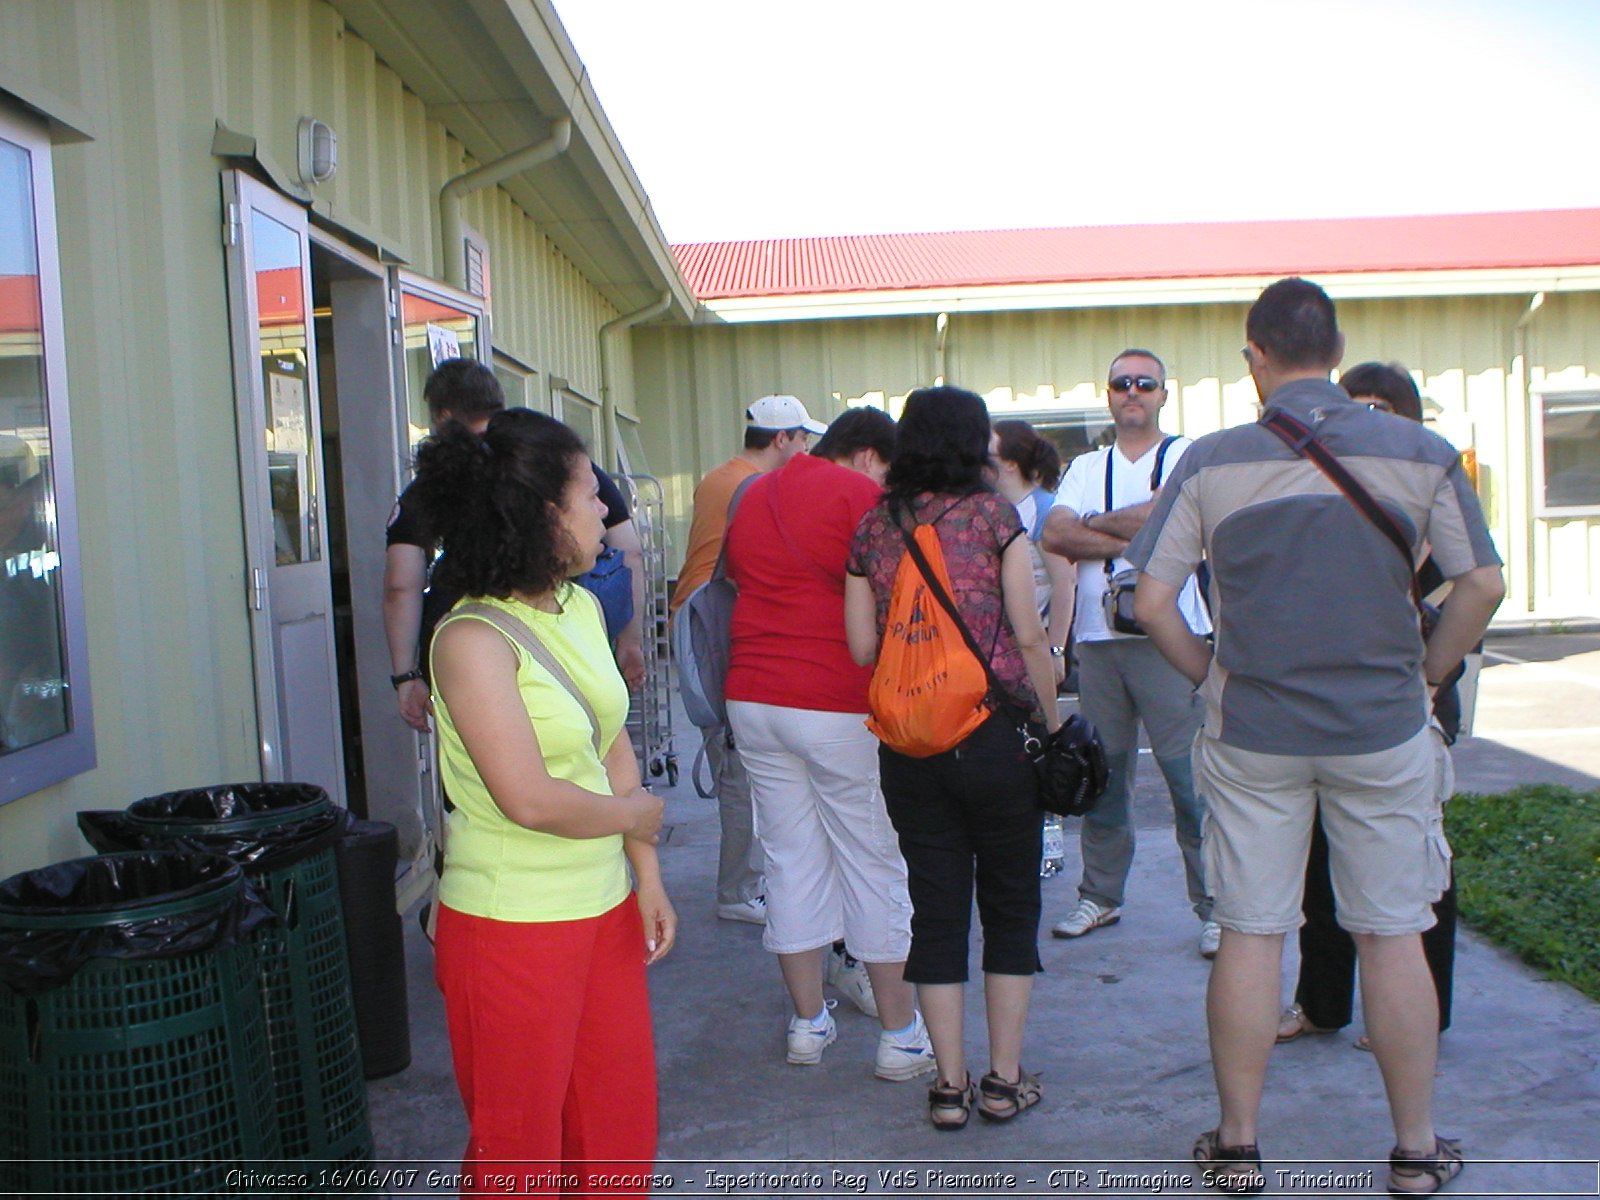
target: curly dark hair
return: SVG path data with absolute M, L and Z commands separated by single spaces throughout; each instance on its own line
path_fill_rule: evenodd
M 892 503 L 909 502 L 918 494 L 928 492 L 962 495 L 992 490 L 984 479 L 991 430 L 988 412 L 983 400 L 973 392 L 947 385 L 914 390 L 907 398 L 897 426 L 896 452 L 886 479 L 886 500 Z
M 1013 418 L 995 422 L 993 428 L 999 439 L 998 457 L 1017 466 L 1023 478 L 1040 487 L 1053 490 L 1058 486 L 1061 470 L 1060 453 L 1053 443 L 1038 433 L 1028 421 Z
M 552 417 L 525 408 L 496 412 L 481 438 L 455 422 L 422 443 L 416 457 L 417 475 L 412 487 L 442 544 L 452 577 L 468 594 L 507 598 L 514 592 L 539 593 L 553 588 L 567 576 L 571 553 L 558 513 L 567 487 L 582 463 L 586 447 L 574 431 Z

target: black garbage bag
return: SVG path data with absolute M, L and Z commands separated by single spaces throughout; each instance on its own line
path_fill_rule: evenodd
M 101 851 L 179 849 L 224 855 L 253 874 L 285 868 L 334 846 L 349 827 L 351 814 L 334 804 L 324 789 L 311 784 L 246 782 L 172 791 L 135 801 L 125 812 L 79 812 L 78 825 L 91 846 Z
M 81 833 L 94 851 L 103 854 L 137 850 L 140 845 L 140 834 L 129 825 L 125 812 L 110 810 L 84 810 L 77 813 L 76 820 Z
M 88 960 L 99 958 L 149 960 L 207 953 L 245 941 L 261 924 L 278 919 L 237 865 L 220 856 L 164 852 L 113 853 L 58 863 L 0 881 L 0 983 L 21 995 L 35 995 L 66 983 Z

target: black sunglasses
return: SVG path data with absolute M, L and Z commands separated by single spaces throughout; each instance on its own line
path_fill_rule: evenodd
M 1163 385 L 1159 379 L 1145 375 L 1134 376 L 1128 375 L 1121 375 L 1108 381 L 1108 390 L 1114 393 L 1124 393 L 1136 388 L 1141 393 L 1150 394 L 1160 389 Z

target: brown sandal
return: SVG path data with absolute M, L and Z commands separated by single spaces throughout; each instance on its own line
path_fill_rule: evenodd
M 1258 1145 L 1226 1146 L 1221 1144 L 1218 1130 L 1212 1130 L 1201 1134 L 1193 1148 L 1193 1159 L 1203 1167 L 1202 1177 L 1205 1185 L 1225 1194 L 1238 1195 L 1255 1195 L 1264 1191 L 1266 1182 Z
M 1388 1186 L 1390 1195 L 1396 1197 L 1435 1194 L 1462 1172 L 1464 1161 L 1459 1141 L 1436 1136 L 1435 1148 L 1430 1152 L 1410 1152 L 1396 1147 L 1390 1152 Z
M 930 1088 L 928 1093 L 929 1121 L 936 1130 L 947 1132 L 959 1131 L 967 1125 L 976 1090 L 969 1077 L 965 1075 L 963 1084 L 959 1086 L 940 1081 Z
M 1013 1119 L 1025 1110 L 1038 1103 L 1042 1095 L 1042 1090 L 1038 1077 L 1020 1069 L 1017 1081 L 1007 1081 L 992 1070 L 983 1076 L 979 1084 L 978 1112 L 981 1117 L 993 1122 L 1005 1122 Z

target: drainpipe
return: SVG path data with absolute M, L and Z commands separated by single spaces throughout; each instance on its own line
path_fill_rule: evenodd
M 945 382 L 946 354 L 946 341 L 949 325 L 949 318 L 948 313 L 942 312 L 937 315 L 935 325 L 936 336 L 935 355 L 935 386 L 943 386 Z
M 1534 294 L 1513 329 L 1513 359 L 1517 366 L 1525 410 L 1524 414 L 1525 442 L 1529 449 L 1524 478 L 1526 552 L 1520 565 L 1526 611 L 1531 612 L 1536 609 L 1534 555 L 1537 524 L 1535 514 L 1534 467 L 1532 455 L 1542 453 L 1542 447 L 1533 446 L 1531 438 L 1533 424 L 1530 386 L 1531 374 L 1528 362 L 1528 330 L 1535 315 L 1545 303 L 1546 293 L 1541 291 Z
M 525 147 L 456 177 L 444 184 L 439 194 L 439 205 L 445 282 L 463 291 L 467 288 L 466 258 L 461 210 L 462 198 L 469 193 L 494 185 L 537 164 L 564 153 L 570 144 L 572 125 L 570 117 L 561 117 L 553 122 L 549 136 L 541 142 Z
M 606 444 L 601 448 L 604 465 L 608 471 L 615 460 L 613 452 L 620 436 L 616 420 L 616 406 L 611 384 L 613 370 L 611 345 L 616 341 L 610 335 L 657 316 L 669 309 L 673 299 L 670 288 L 662 291 L 658 299 L 639 309 L 612 319 L 601 326 L 598 333 L 600 372 L 600 396 L 602 411 L 602 437 Z

